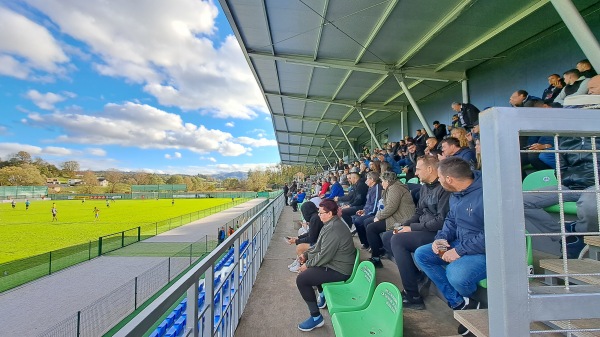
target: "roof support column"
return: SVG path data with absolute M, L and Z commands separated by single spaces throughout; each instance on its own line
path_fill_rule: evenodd
M 360 158 L 357 153 L 352 144 L 348 138 L 346 133 L 342 127 L 343 126 L 339 125 L 338 126 L 342 133 L 344 137 L 347 141 L 351 149 L 354 154 L 356 159 L 358 159 Z
M 377 146 L 377 148 L 382 149 L 381 145 L 380 144 L 370 126 L 367 121 L 362 112 L 362 108 L 358 106 L 357 105 L 356 109 L 362 119 L 370 134 L 373 140 Z
M 404 81 L 404 76 L 400 74 L 395 74 L 394 72 L 394 76 L 400 85 L 404 93 L 409 101 L 421 123 L 423 127 L 430 136 L 434 134 L 431 129 L 424 117 L 417 104 Z
M 317 163 L 318 163 L 321 170 L 324 168 L 322 167 L 324 167 L 318 159 L 319 158 L 315 158 Z
M 462 102 L 465 103 L 469 103 L 469 95 L 468 86 L 468 82 L 466 79 L 461 81 L 462 89 Z
M 407 132 L 407 111 L 402 110 L 401 112 L 400 110 L 400 115 L 401 133 L 401 140 L 403 140 L 405 136 L 405 135 L 409 134 Z
M 322 149 L 321 148 L 321 152 L 324 157 L 326 160 L 329 166 L 329 167 L 333 167 L 332 166 L 330 162 Z
M 551 0 L 551 2 L 583 52 L 596 70 L 600 70 L 600 45 L 583 18 L 571 0 Z
M 333 151 L 333 152 L 338 160 L 338 161 L 342 158 L 340 158 L 335 150 L 335 149 L 330 142 L 328 138 L 327 141 Z

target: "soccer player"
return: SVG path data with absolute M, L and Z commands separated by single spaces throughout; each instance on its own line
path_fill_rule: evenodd
M 15 209 L 16 205 L 16 201 L 13 199 L 11 203 L 12 208 Z
M 95 215 L 95 221 L 99 220 L 99 216 L 100 210 L 96 207 L 95 206 L 93 211 Z
M 28 210 L 30 205 L 30 202 L 27 198 L 25 202 L 26 210 Z
M 57 214 L 57 210 L 55 206 L 53 206 L 51 210 L 52 216 L 53 217 L 52 219 L 53 223 L 54 221 L 58 221 Z

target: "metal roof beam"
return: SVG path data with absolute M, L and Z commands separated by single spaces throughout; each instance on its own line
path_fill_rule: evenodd
M 374 28 L 369 35 L 364 45 L 364 49 L 363 47 L 353 63 L 358 64 L 374 40 L 392 12 L 396 5 L 398 4 L 399 0 L 391 0 L 381 16 L 377 22 Z
M 328 7 L 329 1 L 330 0 L 325 0 L 323 10 L 321 17 L 321 23 L 317 37 L 317 40 L 313 54 L 313 61 L 317 59 L 318 55 L 318 52 L 320 45 L 323 28 L 325 25 L 325 19 Z
M 430 69 L 419 68 L 403 69 L 399 69 L 393 65 L 378 63 L 366 63 L 356 64 L 352 61 L 327 59 L 322 58 L 315 62 L 311 56 L 286 55 L 284 54 L 272 55 L 268 53 L 253 52 L 247 50 L 246 52 L 250 58 L 257 59 L 264 59 L 281 61 L 290 64 L 309 66 L 321 68 L 331 68 L 386 75 L 390 70 L 399 71 L 410 77 L 416 77 L 436 80 L 455 81 L 459 81 L 465 78 L 464 72 L 455 71 L 444 71 L 442 72 Z
M 551 0 L 539 0 L 526 9 L 517 11 L 517 14 L 511 17 L 482 36 L 475 41 L 471 42 L 467 42 L 467 47 L 461 50 L 442 62 L 434 71 L 440 71 L 455 61 L 459 59 L 480 46 L 528 16 L 547 4 Z
M 356 102 L 351 101 L 347 100 L 331 100 L 325 97 L 307 97 L 296 95 L 285 94 L 281 94 L 269 92 L 264 92 L 265 96 L 284 98 L 296 100 L 305 101 L 316 103 L 329 104 L 344 106 L 351 108 L 355 106 Z M 404 105 L 400 106 L 387 105 L 372 103 L 362 104 L 362 108 L 370 110 L 379 110 L 383 111 L 396 112 L 401 110 L 405 110 L 408 108 Z
M 272 116 L 275 117 L 289 118 L 290 119 L 307 121 L 314 122 L 331 124 L 336 125 L 354 126 L 356 127 L 361 126 L 357 123 L 350 123 L 352 122 L 342 123 L 341 121 L 332 119 L 323 119 L 316 117 L 308 117 L 296 115 L 290 115 L 278 114 L 272 113 Z
M 346 139 L 344 137 L 336 136 L 332 136 L 324 134 L 314 134 L 298 132 L 291 132 L 283 130 L 275 130 L 276 133 L 281 133 L 289 135 L 304 137 L 320 138 L 324 139 L 327 138 L 336 140 L 340 140 L 342 141 Z M 355 138 L 348 138 L 353 141 L 357 139 Z

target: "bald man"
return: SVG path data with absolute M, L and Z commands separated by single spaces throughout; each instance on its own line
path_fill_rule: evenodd
M 595 75 L 597 76 L 592 77 L 588 83 L 588 94 L 591 95 L 600 95 L 600 75 Z

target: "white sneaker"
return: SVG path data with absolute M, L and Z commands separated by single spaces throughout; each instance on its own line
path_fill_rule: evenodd
M 299 264 L 298 260 L 296 260 L 298 259 L 294 260 L 294 262 L 291 263 L 293 264 L 288 265 L 288 269 L 293 267 Z
M 289 268 L 290 272 L 298 273 L 299 270 L 301 266 L 302 265 L 298 263 L 296 266 L 293 266 Z

